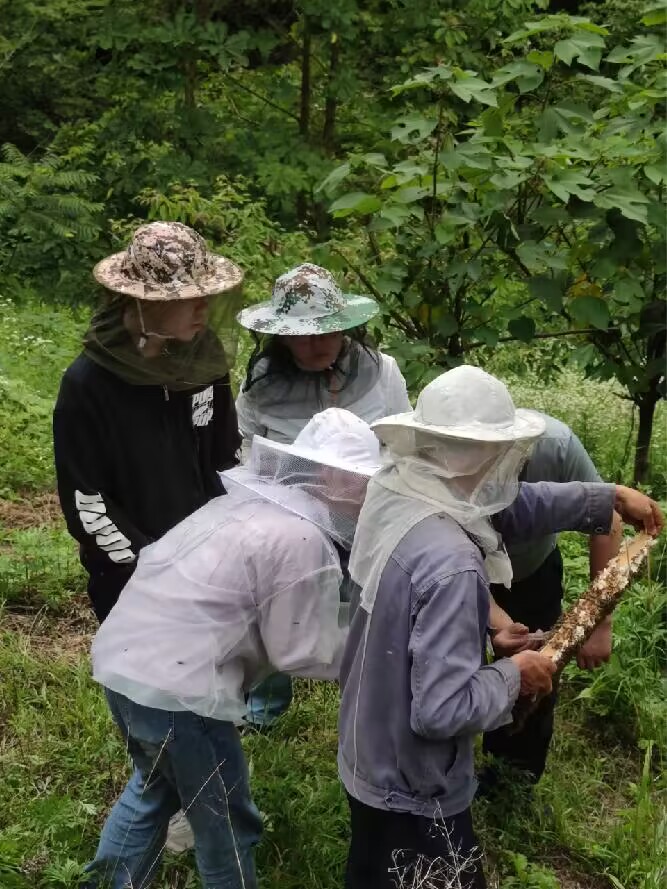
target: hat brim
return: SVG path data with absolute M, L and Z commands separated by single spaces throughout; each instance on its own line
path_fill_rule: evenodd
M 522 409 L 516 409 L 514 424 L 502 427 L 494 427 L 482 424 L 473 424 L 453 427 L 424 424 L 414 419 L 414 412 L 407 412 L 387 417 L 370 424 L 372 429 L 381 441 L 390 447 L 391 429 L 408 428 L 441 438 L 470 441 L 508 443 L 516 441 L 528 441 L 539 438 L 545 432 L 545 421 L 538 412 Z
M 150 284 L 128 278 L 122 271 L 122 264 L 126 254 L 123 250 L 100 261 L 93 269 L 93 275 L 98 282 L 109 290 L 143 300 L 164 301 L 200 298 L 232 290 L 243 282 L 244 272 L 232 261 L 224 257 L 213 254 L 207 254 L 211 272 L 192 283 L 182 283 L 177 281 L 167 284 Z
M 277 315 L 271 301 L 266 301 L 244 309 L 237 315 L 237 320 L 243 327 L 260 333 L 276 335 L 317 335 L 347 330 L 364 324 L 379 312 L 379 307 L 376 301 L 369 297 L 349 294 L 343 296 L 346 306 L 339 311 L 319 318 Z
M 360 475 L 370 478 L 381 468 L 381 464 L 364 464 L 341 460 L 331 456 L 322 454 L 321 450 L 306 448 L 293 444 L 287 444 L 271 440 L 259 435 L 254 435 L 253 441 L 260 442 L 263 446 L 280 453 L 284 453 L 303 458 L 322 465 Z

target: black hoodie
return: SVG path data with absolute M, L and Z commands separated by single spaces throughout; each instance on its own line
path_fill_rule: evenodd
M 225 493 L 217 472 L 235 465 L 240 444 L 234 402 L 228 374 L 209 385 L 176 392 L 157 385 L 132 385 L 81 354 L 63 376 L 53 418 L 54 447 L 59 496 L 70 534 L 79 542 L 81 562 L 89 574 L 88 591 L 98 620 L 105 619 L 134 569 L 139 550 L 214 497 Z

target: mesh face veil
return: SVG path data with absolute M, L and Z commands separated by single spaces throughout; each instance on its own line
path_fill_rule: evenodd
M 94 361 L 133 385 L 165 385 L 174 390 L 185 389 L 208 384 L 228 373 L 235 361 L 238 338 L 238 326 L 235 321 L 235 315 L 243 298 L 240 285 L 236 290 L 201 298 L 203 305 L 197 307 L 196 300 L 149 302 L 113 294 L 95 314 L 84 337 L 84 352 Z M 147 344 L 153 346 L 152 339 L 159 347 L 148 351 Z M 187 338 L 174 336 L 175 332 Z M 184 331 L 175 330 L 176 325 Z
M 346 549 L 351 548 L 359 512 L 364 499 L 369 478 L 380 467 L 379 441 L 364 421 L 344 409 L 331 408 L 314 416 L 290 447 L 256 436 L 253 440 L 250 459 L 247 465 L 222 473 L 222 480 L 229 493 L 239 496 L 257 494 L 316 524 L 326 534 Z
M 350 572 L 354 581 L 362 587 L 362 606 L 371 611 L 381 574 L 395 546 L 414 525 L 428 516 L 446 514 L 463 526 L 482 548 L 491 582 L 511 584 L 511 563 L 488 517 L 508 506 L 518 494 L 518 475 L 533 443 L 544 429 L 544 422 L 536 415 L 526 411 L 516 411 L 508 391 L 502 383 L 479 369 L 465 366 L 443 374 L 427 386 L 420 395 L 414 413 L 378 421 L 373 427 L 390 452 L 391 462 L 372 482 L 359 521 L 350 561 Z M 377 532 L 378 526 L 387 529 L 381 536 Z
M 94 316 L 84 339 L 85 353 L 94 361 L 133 385 L 164 385 L 175 390 L 207 385 L 228 373 L 236 355 L 237 327 L 235 317 L 240 307 L 243 272 L 232 261 L 209 251 L 203 238 L 194 230 L 180 223 L 155 222 L 138 227 L 125 250 L 110 256 L 98 263 L 93 272 L 96 280 L 107 289 L 107 300 Z

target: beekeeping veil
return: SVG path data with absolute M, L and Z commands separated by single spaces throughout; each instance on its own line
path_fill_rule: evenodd
M 517 496 L 519 471 L 533 443 L 544 432 L 544 421 L 537 413 L 515 408 L 508 390 L 501 382 L 478 368 L 462 366 L 441 375 L 426 386 L 419 396 L 415 410 L 378 421 L 371 427 L 389 450 L 389 463 L 370 483 L 358 524 L 349 566 L 351 578 L 362 588 L 361 605 L 371 613 L 381 575 L 393 550 L 412 527 L 429 516 L 446 514 L 459 523 L 483 551 L 490 581 L 510 586 L 512 575 L 511 563 L 489 517 L 508 506 Z
M 335 391 L 337 406 L 345 408 L 357 402 L 380 383 L 381 365 L 377 352 L 354 337 L 345 336 L 342 349 L 332 365 L 324 370 L 314 371 L 297 368 L 283 340 L 291 336 L 319 336 L 337 332 L 344 333 L 364 326 L 380 309 L 372 298 L 363 295 L 344 293 L 330 272 L 321 267 L 305 262 L 275 279 L 271 299 L 245 309 L 238 316 L 239 323 L 253 333 L 257 346 L 250 360 L 243 391 L 252 392 L 253 404 L 274 416 L 289 419 L 307 419 L 329 400 L 331 391 Z
M 108 296 L 104 304 L 96 313 L 84 338 L 84 352 L 94 361 L 133 385 L 163 385 L 175 391 L 208 385 L 228 372 L 235 360 L 238 326 L 234 320 L 241 304 L 243 273 L 232 261 L 209 251 L 203 238 L 191 228 L 176 222 L 154 222 L 137 228 L 126 250 L 109 256 L 97 264 L 92 274 L 106 288 Z M 196 304 L 197 314 L 194 327 L 187 324 Z
M 220 474 L 228 494 L 236 497 L 258 495 L 316 524 L 332 539 L 346 549 L 350 549 L 354 536 L 358 515 L 365 496 L 368 480 L 380 468 L 380 452 L 379 441 L 367 423 L 346 409 L 331 408 L 314 415 L 290 446 L 254 435 L 249 463 Z

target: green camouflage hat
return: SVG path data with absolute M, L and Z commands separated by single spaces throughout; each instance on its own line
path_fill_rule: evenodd
M 224 292 L 238 287 L 243 282 L 243 271 L 229 259 L 209 252 L 203 239 L 196 231 L 178 222 L 154 222 L 138 227 L 127 249 L 103 259 L 94 267 L 93 274 L 97 281 L 109 290 L 144 300 L 169 300 L 198 298 Z
M 247 328 L 264 334 L 295 335 L 317 335 L 346 330 L 362 325 L 375 315 L 380 309 L 374 299 L 365 296 L 344 294 L 329 271 L 312 264 L 305 263 L 278 277 L 273 288 L 271 299 L 242 310 L 237 317 L 240 324 Z

